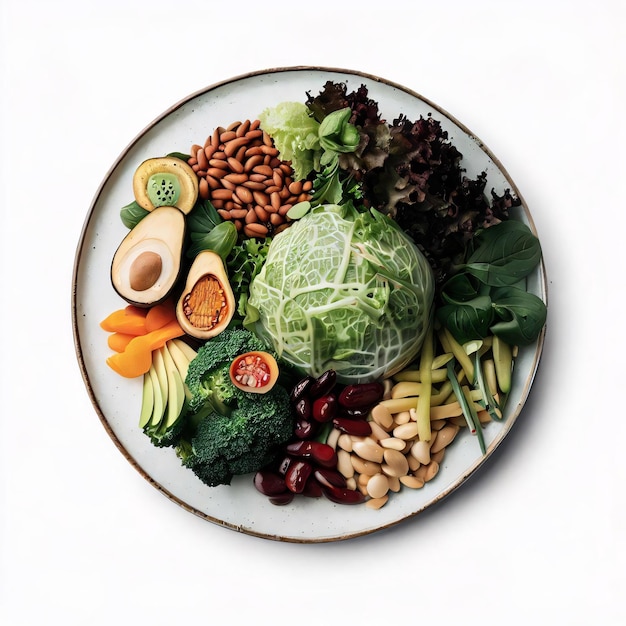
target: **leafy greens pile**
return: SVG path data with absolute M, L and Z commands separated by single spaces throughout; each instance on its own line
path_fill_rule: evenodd
M 507 220 L 509 208 L 520 205 L 521 201 L 506 189 L 501 196 L 491 189 L 491 200 L 485 195 L 486 175 L 483 171 L 475 180 L 468 178 L 460 164 L 462 155 L 449 140 L 439 121 L 429 116 L 412 121 L 402 114 L 390 123 L 381 118 L 377 102 L 369 98 L 367 88 L 363 85 L 349 94 L 346 84 L 328 81 L 317 96 L 307 93 L 306 103 L 314 118 L 319 121 L 332 112 L 348 108 L 351 112 L 349 122 L 357 127 L 359 134 L 358 147 L 352 152 L 339 155 L 340 178 L 358 180 L 363 194 L 363 203 L 393 217 L 423 251 L 433 268 L 438 286 L 444 282 L 464 256 L 466 246 L 478 229 Z
M 465 263 L 458 270 L 443 286 L 441 292 L 442 304 L 438 307 L 437 316 L 441 323 L 448 328 L 459 342 L 463 343 L 494 334 L 510 345 L 527 345 L 536 339 L 546 320 L 546 307 L 541 299 L 526 290 L 523 282 L 540 261 L 541 253 L 539 241 L 523 223 L 511 220 L 481 231 L 472 240 Z

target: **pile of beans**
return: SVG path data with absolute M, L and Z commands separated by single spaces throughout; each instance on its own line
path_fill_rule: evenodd
M 355 504 L 365 502 L 366 496 L 347 480 L 338 469 L 337 438 L 340 434 L 364 436 L 372 432 L 366 418 L 371 408 L 383 398 L 384 387 L 378 383 L 351 385 L 339 389 L 335 370 L 329 370 L 317 378 L 305 377 L 294 386 L 291 393 L 291 403 L 295 423 L 293 439 L 285 446 L 274 464 L 256 473 L 254 480 L 255 487 L 275 504 L 288 504 L 297 495 L 312 497 L 326 496 L 331 501 L 343 504 Z M 325 443 L 316 439 L 321 432 L 329 433 Z
M 399 492 L 402 487 L 418 489 L 437 475 L 447 446 L 453 441 L 461 427 L 442 419 L 431 422 L 431 437 L 429 441 L 421 441 L 418 436 L 415 409 L 392 414 L 382 401 L 370 411 L 369 425 L 372 431 L 370 435 L 360 437 L 340 435 L 337 440 L 338 471 L 367 498 L 367 507 L 380 508 L 388 502 L 390 492 Z
M 306 377 L 295 385 L 290 396 L 295 422 L 294 437 L 284 448 L 275 463 L 256 473 L 254 480 L 255 487 L 275 504 L 288 504 L 297 495 L 313 497 L 325 496 L 332 501 L 343 504 L 365 503 L 369 508 L 378 509 L 386 504 L 390 493 L 398 492 L 403 488 L 419 489 L 436 476 L 447 446 L 453 441 L 460 429 L 460 425 L 445 419 L 431 421 L 431 440 L 419 441 L 414 409 L 391 414 L 386 401 L 390 396 L 391 384 L 370 383 L 340 387 L 336 382 L 336 373 L 330 369 L 318 378 Z M 326 434 L 324 444 L 316 439 L 320 433 Z
M 223 219 L 233 221 L 238 231 L 242 231 L 246 236 L 262 238 L 280 231 L 287 223 L 287 213 L 293 205 L 310 199 L 311 181 L 293 180 L 293 171 L 290 162 L 282 161 L 271 137 L 259 127 L 259 120 L 235 122 L 229 126 L 216 128 L 202 146 L 196 144 L 192 145 L 188 162 L 199 178 L 199 195 L 206 200 L 210 200 Z

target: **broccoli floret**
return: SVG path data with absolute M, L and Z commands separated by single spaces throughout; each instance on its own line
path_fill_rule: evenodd
M 267 346 L 251 332 L 241 327 L 224 331 L 201 347 L 189 366 L 186 383 L 191 393 L 190 407 L 175 449 L 183 465 L 190 468 L 202 482 L 210 486 L 230 484 L 233 476 L 255 472 L 272 460 L 280 445 L 286 442 L 293 434 L 293 421 L 288 393 L 284 386 L 277 384 L 267 393 L 260 395 L 240 390 L 231 383 L 229 371 L 230 364 L 238 356 L 249 351 L 268 351 Z
M 193 413 L 198 413 L 206 415 L 214 411 L 224 415 L 229 415 L 231 411 L 235 399 L 234 394 L 234 387 L 231 383 L 229 369 L 229 364 L 223 364 L 214 369 L 207 372 L 194 387 L 192 391 L 192 397 L 189 404 L 189 410 Z
M 199 349 L 195 358 L 190 362 L 185 382 L 192 395 L 189 406 L 190 412 L 196 412 L 210 400 L 216 398 L 215 408 L 222 413 L 227 412 L 223 404 L 228 405 L 232 399 L 229 395 L 231 387 L 228 369 L 232 361 L 241 354 L 252 351 L 267 351 L 267 347 L 264 342 L 251 332 L 242 328 L 232 328 L 224 331 L 210 340 Z
M 289 395 L 283 387 L 277 386 L 262 396 L 262 401 L 253 394 L 235 389 L 236 406 L 228 416 L 214 411 L 201 420 L 190 440 L 179 446 L 178 454 L 184 465 L 192 469 L 197 476 L 209 486 L 224 484 L 230 484 L 233 476 L 254 472 L 270 462 L 281 444 L 285 443 L 293 434 L 293 420 L 290 409 Z

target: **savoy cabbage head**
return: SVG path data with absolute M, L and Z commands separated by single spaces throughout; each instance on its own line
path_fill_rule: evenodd
M 339 381 L 345 383 L 365 382 L 389 376 L 406 366 L 418 355 L 431 318 L 434 293 L 434 278 L 428 262 L 415 245 L 391 219 L 373 210 L 361 214 L 350 203 L 342 205 L 323 205 L 316 208 L 273 238 L 264 266 L 251 284 L 249 307 L 258 316 L 255 331 L 273 346 L 279 356 L 306 374 L 317 376 L 331 368 L 336 370 Z

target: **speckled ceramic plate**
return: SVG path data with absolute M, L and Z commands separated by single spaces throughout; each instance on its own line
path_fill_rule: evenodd
M 111 352 L 107 345 L 107 335 L 98 324 L 108 313 L 126 305 L 110 286 L 110 266 L 114 252 L 127 231 L 118 213 L 132 198 L 132 175 L 139 164 L 148 158 L 176 151 L 186 152 L 192 144 L 202 142 L 214 128 L 238 119 L 253 119 L 265 108 L 287 100 L 305 101 L 307 91 L 318 92 L 328 80 L 346 82 L 350 91 L 364 83 L 386 119 L 392 119 L 402 112 L 411 120 L 430 114 L 440 120 L 450 139 L 463 155 L 463 165 L 472 177 L 485 170 L 488 177 L 487 188 L 510 189 L 521 198 L 520 192 L 494 155 L 464 126 L 439 107 L 410 89 L 370 75 L 342 69 L 298 67 L 274 69 L 247 74 L 207 87 L 171 107 L 132 140 L 112 166 L 95 195 L 82 232 L 75 259 L 72 312 L 77 356 L 88 392 L 96 412 L 114 444 L 147 481 L 174 502 L 202 518 L 225 527 L 259 537 L 290 542 L 319 542 L 341 540 L 368 534 L 407 521 L 456 490 L 484 463 L 508 434 L 521 413 L 537 369 L 543 345 L 543 333 L 535 345 L 520 350 L 514 370 L 512 390 L 508 400 L 503 422 L 492 422 L 484 430 L 488 453 L 482 456 L 476 438 L 467 433 L 459 435 L 447 451 L 438 475 L 421 489 L 396 492 L 380 511 L 361 506 L 336 505 L 325 498 L 297 498 L 288 506 L 275 506 L 254 489 L 251 476 L 237 477 L 230 486 L 210 488 L 202 484 L 188 469 L 183 468 L 172 449 L 156 449 L 138 427 L 142 385 L 141 379 L 123 379 L 104 363 Z M 528 280 L 528 289 L 547 301 L 545 270 L 542 264 Z M 534 228 L 531 216 L 523 201 L 514 217 Z

